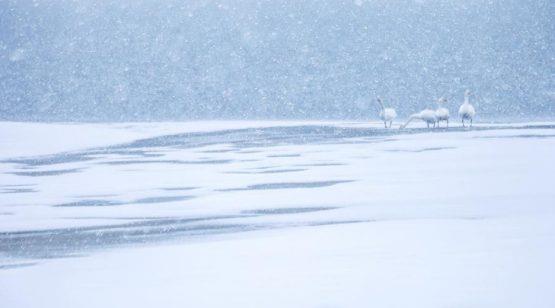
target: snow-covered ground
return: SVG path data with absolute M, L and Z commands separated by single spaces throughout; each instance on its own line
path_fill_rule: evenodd
M 0 306 L 5 307 L 222 307 L 553 307 L 555 303 L 555 247 L 555 192 L 552 178 L 555 173 L 555 125 L 548 123 L 483 125 L 473 128 L 386 130 L 378 123 L 330 122 L 255 122 L 138 123 L 128 124 L 56 124 L 0 123 Z

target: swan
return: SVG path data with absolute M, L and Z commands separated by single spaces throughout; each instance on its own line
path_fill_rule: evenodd
M 469 119 L 470 121 L 470 126 L 472 126 L 473 118 L 475 115 L 475 110 L 473 106 L 469 103 L 469 97 L 471 93 L 469 90 L 466 90 L 464 96 L 464 101 L 462 105 L 460 107 L 458 112 L 460 117 L 461 117 L 463 127 L 465 127 L 465 119 Z
M 431 109 L 426 109 L 411 115 L 406 123 L 400 126 L 401 129 L 405 128 L 412 120 L 417 119 L 421 120 L 425 122 L 426 122 L 428 129 L 432 123 L 434 128 L 438 119 L 437 121 L 436 111 L 435 111 Z
M 385 107 L 380 97 L 378 97 L 377 100 L 378 103 L 380 108 L 379 112 L 379 116 L 382 121 L 384 121 L 385 128 L 388 128 L 387 123 L 388 121 L 389 123 L 389 128 L 391 128 L 392 122 L 397 116 L 396 112 L 394 108 L 385 108 Z
M 443 104 L 447 103 L 447 98 L 446 100 L 443 96 L 437 101 L 438 107 L 435 112 L 437 120 L 438 128 L 441 121 L 446 121 L 446 125 L 448 128 L 450 114 L 448 109 L 444 107 L 443 108 Z

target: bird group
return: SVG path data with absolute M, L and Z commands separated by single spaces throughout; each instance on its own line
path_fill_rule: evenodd
M 413 114 L 408 118 L 407 122 L 400 126 L 401 129 L 406 127 L 411 122 L 414 120 L 420 120 L 426 123 L 427 127 L 439 127 L 442 121 L 446 121 L 446 127 L 448 127 L 450 114 L 448 109 L 444 107 L 448 100 L 443 97 L 438 99 L 437 103 L 438 107 L 435 110 L 427 108 L 417 113 Z M 464 94 L 464 101 L 460 107 L 458 113 L 461 119 L 463 127 L 466 127 L 465 121 L 469 121 L 472 127 L 473 119 L 476 113 L 472 104 L 470 104 L 469 99 L 471 92 L 467 89 Z M 377 101 L 379 109 L 379 117 L 384 122 L 385 128 L 391 128 L 393 120 L 398 116 L 394 108 L 386 108 L 381 99 L 378 96 Z

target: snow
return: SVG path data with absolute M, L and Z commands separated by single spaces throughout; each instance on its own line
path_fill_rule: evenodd
M 119 122 L 110 124 L 63 123 L 50 123 L 38 122 L 34 123 L 24 122 L 0 122 L 0 158 L 7 158 L 21 156 L 29 156 L 50 154 L 59 152 L 76 150 L 91 147 L 108 146 L 114 144 L 132 141 L 137 139 L 169 134 L 189 132 L 201 132 L 236 128 L 263 127 L 297 125 L 301 122 L 289 121 L 200 121 L 196 122 L 151 122 L 147 123 L 139 122 Z M 317 123 L 313 121 L 307 123 Z
M 214 122 L 184 123 L 61 124 L 0 123 L 3 133 L 0 143 L 13 145 L 12 149 L 2 148 L 0 167 L 0 305 L 8 307 L 96 307 L 100 306 L 231 307 L 553 307 L 555 300 L 551 287 L 555 283 L 554 248 L 555 233 L 552 180 L 555 136 L 552 123 L 480 125 L 472 129 L 410 130 L 382 129 L 382 123 L 332 122 Z M 59 142 L 57 133 L 70 131 L 73 141 Z
M 328 226 L 274 231 L 220 238 L 216 240 L 132 249 L 99 254 L 93 257 L 53 260 L 47 265 L 8 270 L 3 273 L 2 297 L 7 306 L 30 307 L 40 304 L 55 307 L 97 307 L 101 306 L 164 307 L 365 307 L 374 305 L 392 307 L 499 307 L 551 307 L 555 299 L 550 287 L 554 284 L 552 261 L 555 256 L 548 242 L 553 241 L 553 228 L 543 219 L 517 218 L 500 218 L 488 220 L 432 219 L 397 220 L 339 226 Z

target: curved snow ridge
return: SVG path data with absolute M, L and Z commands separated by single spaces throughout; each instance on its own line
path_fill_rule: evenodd
M 190 133 L 204 133 L 221 131 L 260 128 L 306 126 L 322 126 L 348 128 L 363 128 L 382 129 L 379 122 L 353 121 L 265 121 L 204 121 L 182 122 L 144 122 L 122 123 L 45 123 L 23 122 L 0 122 L 0 160 L 25 157 L 46 155 L 123 144 L 151 138 Z M 474 129 L 528 128 L 554 128 L 555 122 L 542 122 L 540 123 L 483 124 L 477 124 Z M 389 132 L 396 135 L 400 130 L 393 129 Z M 458 131 L 457 127 L 447 129 L 451 131 Z M 403 132 L 414 132 L 414 129 L 400 131 Z
M 53 154 L 63 152 L 68 152 L 90 148 L 109 146 L 117 144 L 133 142 L 135 140 L 182 133 L 207 132 L 222 130 L 264 127 L 332 124 L 332 122 L 312 121 L 194 121 L 190 122 L 144 122 L 122 123 L 47 123 L 25 122 L 0 122 L 0 159 Z

